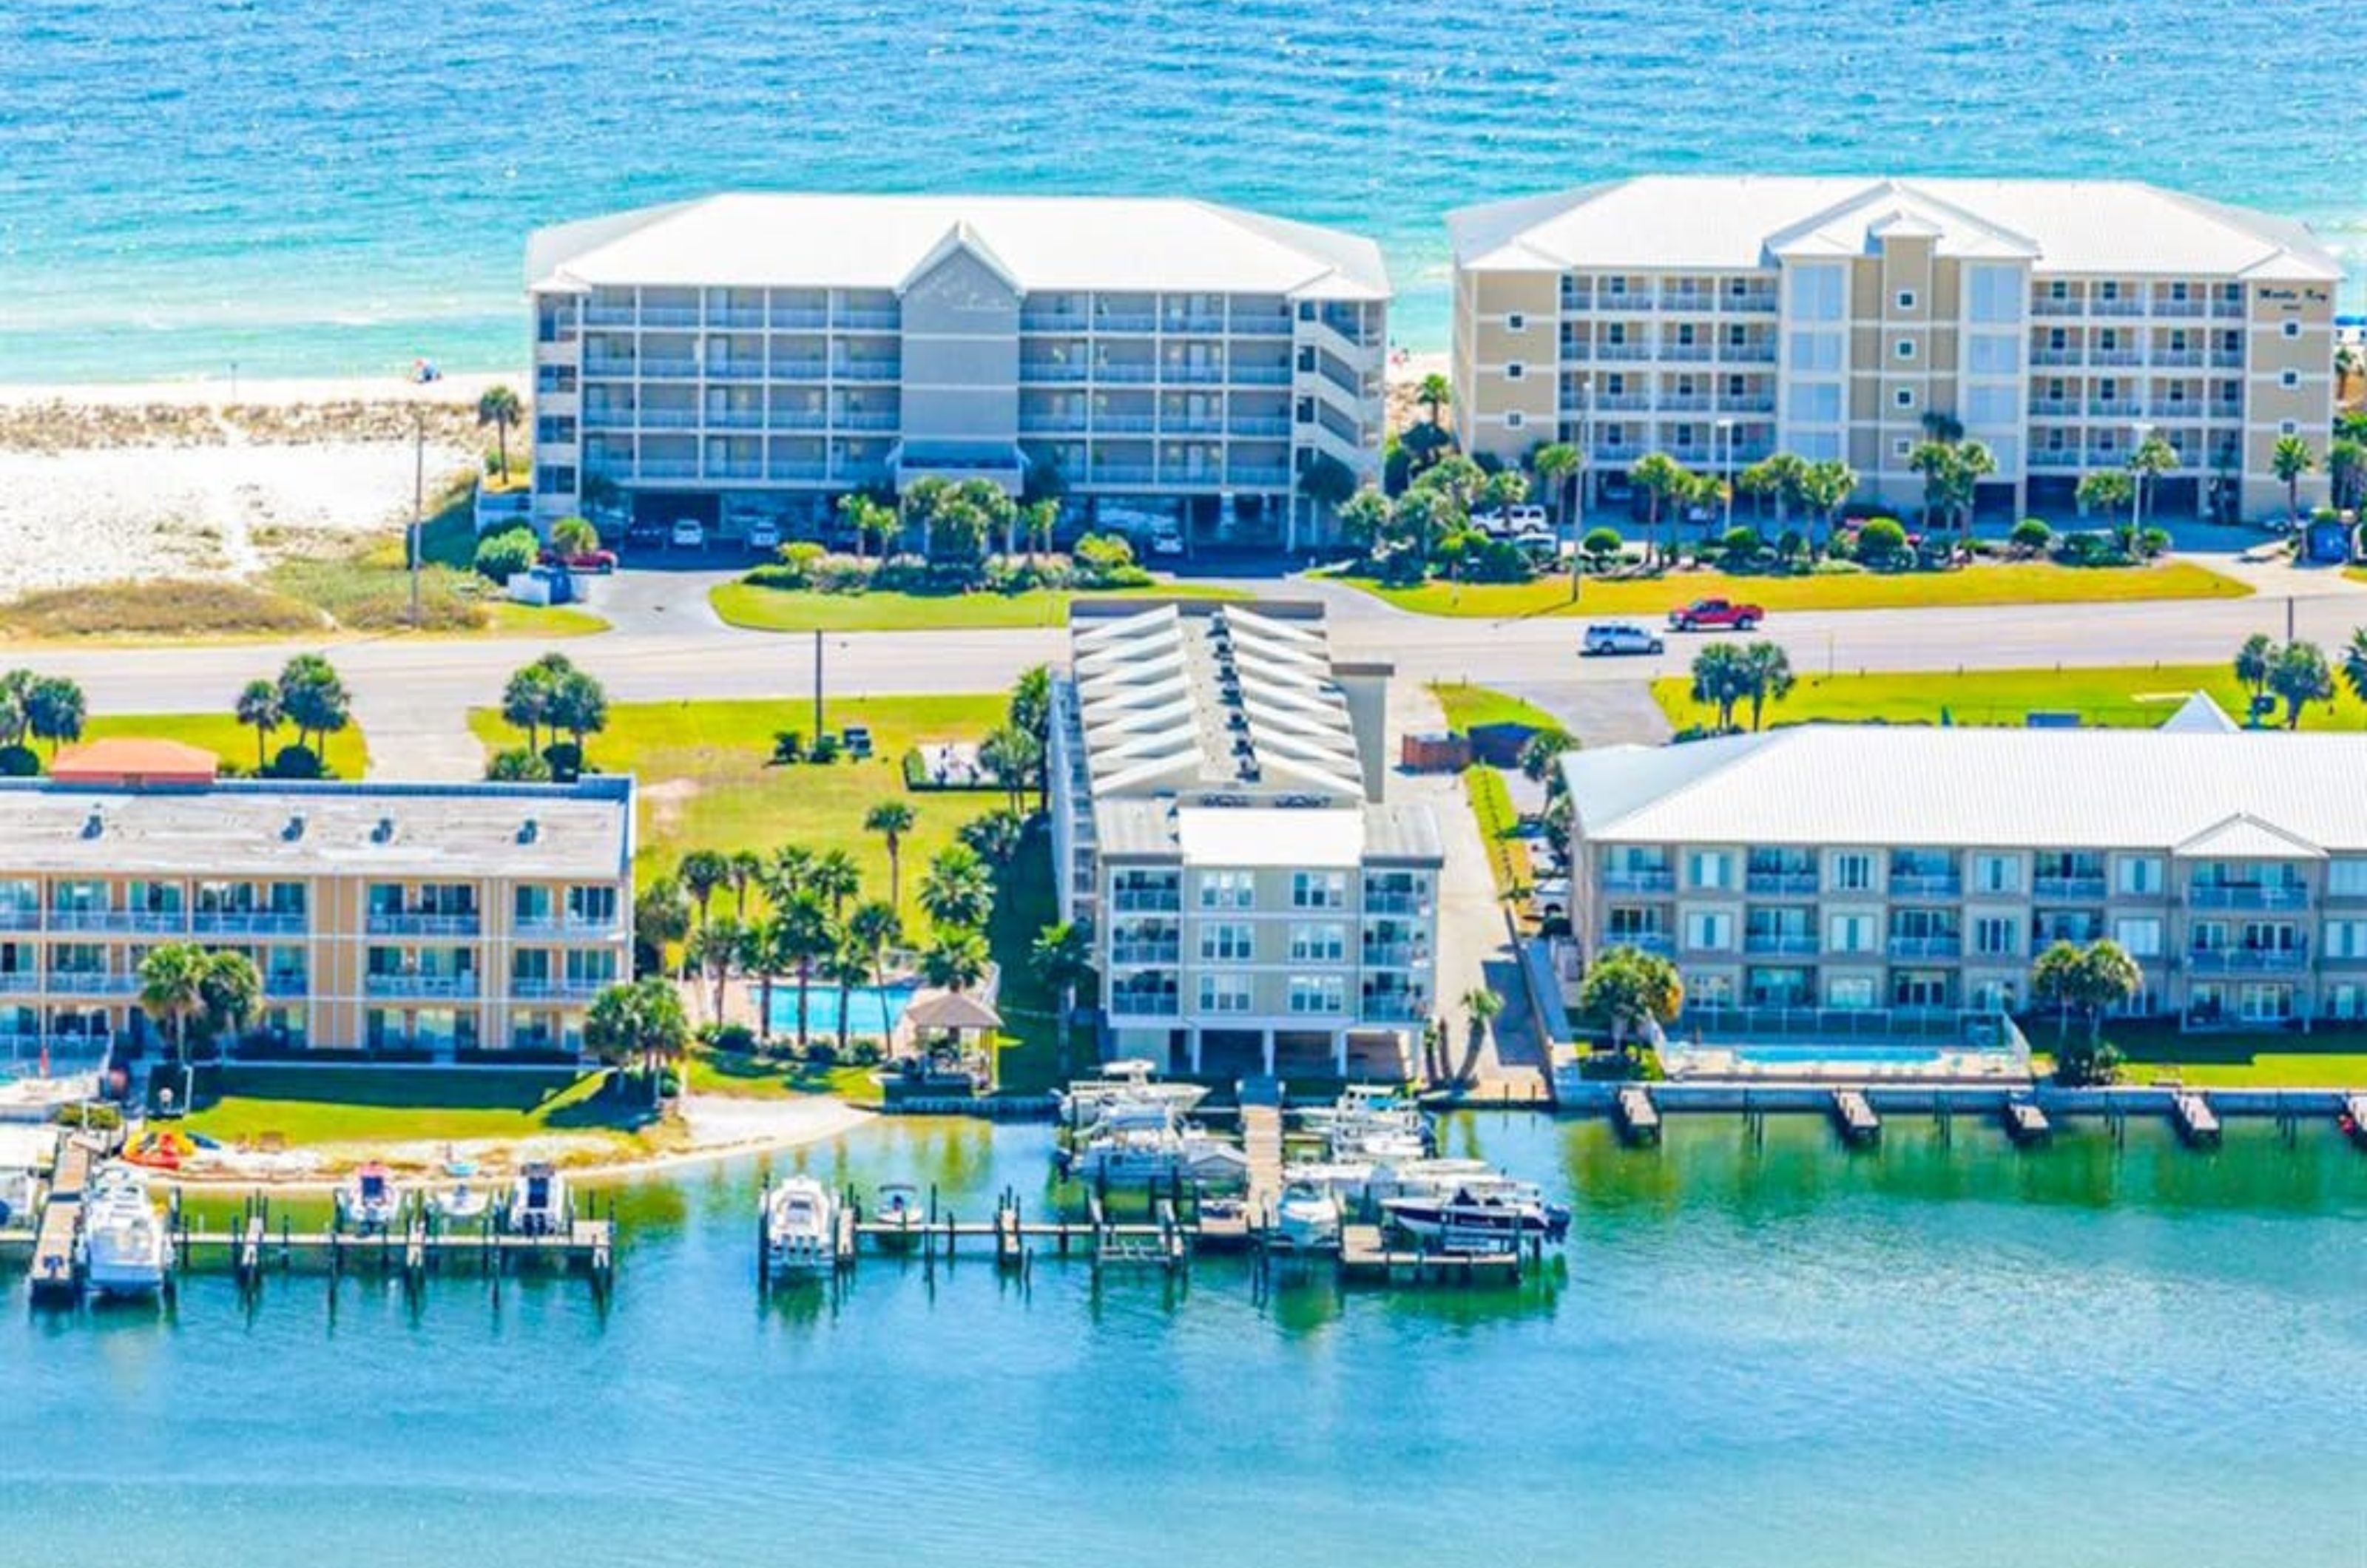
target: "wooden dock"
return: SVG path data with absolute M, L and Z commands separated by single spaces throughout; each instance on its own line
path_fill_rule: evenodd
M 1452 1252 L 1432 1248 L 1391 1247 L 1380 1225 L 1359 1224 L 1342 1226 L 1339 1263 L 1343 1280 L 1380 1283 L 1449 1283 L 1453 1284 L 1512 1283 L 1519 1280 L 1523 1257 L 1517 1249 L 1479 1252 Z
M 99 1150 L 81 1138 L 68 1138 L 58 1155 L 37 1220 L 31 1268 L 31 1293 L 38 1303 L 78 1300 L 84 1284 L 78 1245 L 83 1215 L 83 1201 Z
M 2222 1138 L 2222 1127 L 2219 1116 L 2205 1095 L 2199 1091 L 2181 1091 L 2171 1098 L 2171 1113 L 2180 1136 L 2191 1145 L 2200 1147 L 2216 1145 Z
M 1283 1186 L 1283 1087 L 1276 1079 L 1262 1078 L 1243 1081 L 1239 1087 L 1240 1124 L 1248 1164 L 1246 1194 L 1248 1223 L 1255 1230 L 1269 1226 Z
M 1880 1139 L 1881 1122 L 1863 1091 L 1854 1088 L 1840 1088 L 1833 1090 L 1830 1099 L 1830 1114 L 1844 1142 L 1859 1146 L 1873 1145 Z
M 2010 1097 L 2004 1104 L 2001 1113 L 2003 1126 L 2010 1138 L 2018 1145 L 2029 1146 L 2044 1142 L 2051 1136 L 2051 1124 L 2044 1110 L 2033 1100 Z
M 1619 1089 L 1614 1104 L 1614 1115 L 1622 1140 L 1633 1145 L 1659 1145 L 1662 1134 L 1662 1122 L 1658 1106 L 1649 1089 L 1640 1085 L 1627 1085 Z
M 544 1231 L 509 1230 L 492 1212 L 478 1221 L 451 1222 L 434 1213 L 414 1191 L 391 1224 L 363 1231 L 334 1223 L 324 1227 L 295 1228 L 282 1213 L 276 1219 L 267 1195 L 252 1195 L 234 1216 L 221 1224 L 191 1225 L 176 1201 L 172 1214 L 179 1271 L 225 1266 L 244 1291 L 258 1291 L 272 1273 L 324 1272 L 334 1280 L 351 1272 L 401 1280 L 414 1290 L 437 1275 L 465 1273 L 497 1279 L 523 1264 L 537 1263 L 585 1276 L 603 1297 L 613 1281 L 617 1231 L 615 1219 L 572 1213 L 558 1227 Z

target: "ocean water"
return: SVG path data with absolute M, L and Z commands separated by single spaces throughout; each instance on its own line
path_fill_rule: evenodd
M 175 1306 L 28 1314 L 13 1280 L 0 1331 L 0 1564 L 54 1562 L 62 1540 L 123 1568 L 214 1568 L 289 1562 L 907 1564 L 1580 1563 L 1687 1568 L 1712 1563 L 2359 1568 L 2367 1469 L 2367 1160 L 2321 1126 L 2288 1145 L 2268 1127 L 2237 1125 L 2218 1155 L 2187 1152 L 2156 1125 L 2076 1134 L 2023 1155 L 1991 1130 L 1895 1120 L 1881 1149 L 1852 1156 L 1813 1122 L 1777 1122 L 1753 1149 L 1732 1120 L 1678 1120 L 1661 1151 L 1625 1151 L 1603 1124 L 1498 1116 L 1454 1123 L 1446 1143 L 1537 1177 L 1578 1211 L 1562 1265 L 1510 1291 L 1368 1292 L 1278 1274 L 1262 1293 L 1241 1265 L 1206 1261 L 1182 1284 L 1041 1259 L 1023 1285 L 976 1256 L 952 1269 L 871 1258 L 843 1290 L 806 1285 L 761 1303 L 753 1286 L 753 1168 L 713 1168 L 626 1190 L 617 1293 L 604 1314 L 579 1282 L 438 1280 L 414 1308 L 393 1285 L 275 1278 L 251 1310 L 224 1279 L 192 1276 Z M 916 1179 L 972 1217 L 1007 1183 L 1040 1213 L 1049 1144 L 1045 1129 L 916 1122 L 867 1127 L 804 1157 L 832 1182 Z
M 1396 336 L 1411 348 L 1444 346 L 1447 288 L 1442 213 L 1455 205 L 1648 170 L 1885 172 L 2140 176 L 2305 217 L 2354 263 L 2367 247 L 2367 140 L 2357 133 L 2363 49 L 2354 8 L 2327 0 L 799 0 L 769 7 L 699 0 L 482 0 L 479 4 L 357 6 L 324 0 L 17 0 L 0 8 L 0 381 L 396 372 L 422 354 L 459 369 L 522 363 L 522 239 L 533 225 L 730 186 L 1195 194 L 1370 231 L 1384 244 L 1401 293 Z

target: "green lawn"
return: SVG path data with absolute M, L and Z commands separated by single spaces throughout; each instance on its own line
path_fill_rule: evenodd
M 1564 728 L 1560 721 L 1542 708 L 1520 698 L 1479 685 L 1456 682 L 1434 682 L 1429 688 L 1441 705 L 1449 729 L 1464 733 L 1480 725 L 1509 723 L 1546 730 L 1558 730 Z
M 1567 576 L 1554 575 L 1520 584 L 1427 584 L 1410 588 L 1389 587 L 1362 577 L 1342 580 L 1402 609 L 1426 615 L 1486 618 L 1639 615 L 1656 618 L 1698 597 L 1727 597 L 1761 605 L 1770 612 L 2243 597 L 2254 592 L 2248 585 L 2189 561 L 2169 561 L 2144 567 L 2081 569 L 2038 563 L 1983 565 L 1954 570 L 1790 576 L 1734 575 L 1714 570 L 1685 570 L 1656 578 L 1588 579 L 1576 604 L 1570 600 Z
M 442 1070 L 412 1066 L 335 1068 L 237 1066 L 199 1074 L 197 1107 L 183 1123 L 187 1130 L 229 1143 L 276 1134 L 290 1146 L 523 1137 L 558 1134 L 630 1134 L 645 1114 L 609 1101 L 601 1092 L 608 1075 L 595 1071 L 571 1079 L 562 1072 L 488 1069 Z
M 176 741 L 212 750 L 232 768 L 252 771 L 256 761 L 255 731 L 239 725 L 229 712 L 218 714 L 131 715 L 93 715 L 85 724 L 85 739 L 126 736 Z M 366 739 L 359 727 L 351 726 L 327 739 L 324 761 L 336 776 L 345 779 L 362 778 L 369 763 Z M 292 729 L 282 728 L 271 736 L 267 749 L 273 752 L 296 741 Z
M 2248 711 L 2248 694 L 2225 665 L 2169 665 L 2161 666 L 1876 673 L 1803 674 L 1789 697 L 1768 707 L 1769 723 L 1810 720 L 1937 722 L 1944 711 L 1953 723 L 2020 727 L 2031 710 L 2078 711 L 2089 724 L 2130 728 L 2157 727 L 2195 690 L 2204 691 L 2239 722 Z M 1715 721 L 1715 713 L 1691 702 L 1688 679 L 1675 676 L 1653 682 L 1653 696 L 1674 725 L 1681 728 Z M 2367 728 L 2367 710 L 2345 689 L 2331 704 L 2312 704 L 2303 714 L 2304 729 Z
M 1519 821 L 1502 771 L 1476 761 L 1463 772 L 1464 789 L 1486 845 L 1499 894 L 1510 897 L 1523 886 L 1527 858 L 1513 836 Z M 1478 725 L 1511 723 L 1545 730 L 1558 730 L 1564 727 L 1552 715 L 1527 701 L 1481 685 L 1441 682 L 1431 686 L 1451 729 L 1463 733 Z
M 2367 1029 L 2336 1029 L 2304 1034 L 2282 1031 L 2228 1033 L 2181 1033 L 2172 1026 L 2121 1022 L 2107 1024 L 2106 1036 L 2126 1057 L 2120 1076 L 2122 1083 L 2140 1085 L 2174 1077 L 2184 1084 L 2201 1088 L 2250 1088 L 2367 1089 Z M 2022 1021 L 2035 1052 L 2047 1051 L 2056 1040 L 2054 1021 L 2034 1017 Z
M 1193 583 L 1167 583 L 1147 589 L 1089 592 L 1038 589 L 1017 593 L 977 592 L 933 594 L 880 592 L 838 594 L 762 587 L 736 581 L 714 588 L 709 599 L 719 618 L 737 627 L 769 631 L 836 631 L 955 629 L 1032 627 L 1065 625 L 1070 605 L 1079 598 L 1208 599 L 1237 601 L 1251 597 L 1240 591 Z
M 742 1055 L 696 1047 L 685 1062 L 686 1086 L 691 1092 L 747 1099 L 785 1100 L 818 1094 L 833 1094 L 851 1102 L 878 1103 L 881 1093 L 871 1078 L 873 1068 L 851 1066 L 816 1068 L 767 1056 Z

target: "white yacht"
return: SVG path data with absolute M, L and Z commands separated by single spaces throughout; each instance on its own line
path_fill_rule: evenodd
M 1310 1180 L 1293 1180 L 1283 1189 L 1274 1206 L 1272 1239 L 1277 1245 L 1298 1252 L 1332 1249 L 1340 1245 L 1342 1213 L 1340 1198 L 1329 1186 Z
M 1535 1189 L 1509 1185 L 1500 1190 L 1478 1192 L 1459 1190 L 1444 1197 L 1401 1197 L 1384 1200 L 1381 1206 L 1389 1220 L 1414 1236 L 1434 1243 L 1448 1252 L 1495 1251 L 1534 1239 L 1560 1243 L 1565 1237 L 1571 1219 L 1569 1210 L 1545 1201 Z
M 37 1208 L 38 1173 L 52 1165 L 59 1140 L 56 1131 L 48 1125 L 18 1125 L 0 1123 L 0 1226 L 29 1224 Z
M 1418 1160 L 1429 1155 L 1433 1145 L 1429 1120 L 1420 1107 L 1389 1089 L 1375 1086 L 1349 1086 L 1331 1107 L 1303 1112 L 1303 1121 L 1324 1138 L 1331 1160 Z
M 338 1192 L 337 1202 L 340 1220 L 347 1228 L 367 1233 L 389 1230 L 400 1217 L 403 1197 L 384 1164 L 372 1160 L 360 1167 Z
M 549 1163 L 538 1161 L 526 1164 L 512 1182 L 506 1211 L 508 1228 L 526 1235 L 556 1235 L 570 1224 L 570 1201 L 566 1180 Z
M 1067 1152 L 1066 1173 L 1075 1179 L 1144 1184 L 1181 1179 L 1206 1185 L 1238 1183 L 1246 1178 L 1249 1156 L 1239 1146 L 1171 1113 L 1138 1120 L 1129 1116 L 1114 1124 L 1105 1122 Z
M 771 1275 L 827 1270 L 834 1265 L 837 1203 L 823 1185 L 811 1177 L 792 1174 L 767 1191 L 764 1216 L 767 1270 Z
M 1120 1060 L 1105 1064 L 1100 1077 L 1071 1081 L 1058 1096 L 1063 1121 L 1073 1129 L 1085 1129 L 1107 1119 L 1115 1112 L 1157 1111 L 1180 1115 L 1189 1112 L 1206 1098 L 1208 1089 L 1195 1085 L 1156 1083 L 1154 1064 L 1141 1060 Z
M 104 1296 L 130 1296 L 153 1293 L 165 1286 L 174 1260 L 174 1246 L 168 1225 L 153 1201 L 145 1177 L 131 1167 L 119 1164 L 102 1168 L 85 1194 L 81 1240 L 85 1276 L 91 1289 Z

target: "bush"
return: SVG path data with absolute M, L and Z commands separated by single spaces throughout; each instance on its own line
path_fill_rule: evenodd
M 794 764 L 803 761 L 805 753 L 804 739 L 801 731 L 795 729 L 784 729 L 776 732 L 770 761 L 776 764 Z
M 554 741 L 542 750 L 541 759 L 547 766 L 549 777 L 557 783 L 573 783 L 583 772 L 583 753 L 581 748 L 570 741 Z
M 2137 543 L 2140 557 L 2146 559 L 2167 552 L 2171 546 L 2171 538 L 2168 531 L 2157 527 L 2148 526 L 2140 533 Z
M 710 1043 L 716 1050 L 739 1055 L 749 1055 L 755 1047 L 754 1032 L 746 1025 L 730 1021 L 713 1030 Z
M 836 761 L 841 747 L 841 740 L 837 735 L 826 732 L 817 735 L 808 755 L 808 760 L 814 763 L 826 765 Z
M 542 756 L 524 747 L 504 749 L 488 761 L 484 777 L 491 782 L 515 783 L 548 783 L 552 777 L 550 767 Z
M 1535 569 L 1529 557 L 1509 540 L 1491 538 L 1466 552 L 1467 576 L 1470 581 L 1485 582 L 1526 582 L 1535 575 Z
M 1580 549 L 1583 554 L 1599 561 L 1618 555 L 1624 547 L 1624 541 L 1617 529 L 1605 525 L 1599 525 L 1588 531 L 1581 541 Z
M 286 780 L 308 780 L 327 777 L 322 758 L 309 748 L 300 744 L 291 744 L 280 749 L 273 757 L 266 772 L 268 777 Z
M 2044 553 L 2052 546 L 2055 536 L 2054 531 L 2044 520 L 2034 517 L 2025 517 L 2014 525 L 2009 536 L 2009 543 L 2018 551 L 2027 554 Z
M 811 576 L 813 590 L 824 593 L 845 594 L 861 592 L 872 585 L 872 570 L 868 561 L 848 554 L 832 554 L 824 557 L 813 566 Z
M 1895 562 L 1907 551 L 1906 531 L 1896 520 L 1885 517 L 1869 519 L 1857 531 L 1856 551 L 1860 558 L 1870 565 L 1882 566 Z
M 519 526 L 481 538 L 476 546 L 473 566 L 480 575 L 496 583 L 506 583 L 512 576 L 525 571 L 536 564 L 540 546 L 533 529 Z
M 42 770 L 39 754 L 30 747 L 21 744 L 12 744 L 0 748 L 0 777 L 37 777 Z
M 1073 552 L 1073 575 L 1078 587 L 1099 589 L 1144 586 L 1151 581 L 1149 573 L 1138 566 L 1131 545 L 1124 536 L 1113 534 L 1088 534 L 1078 541 Z

